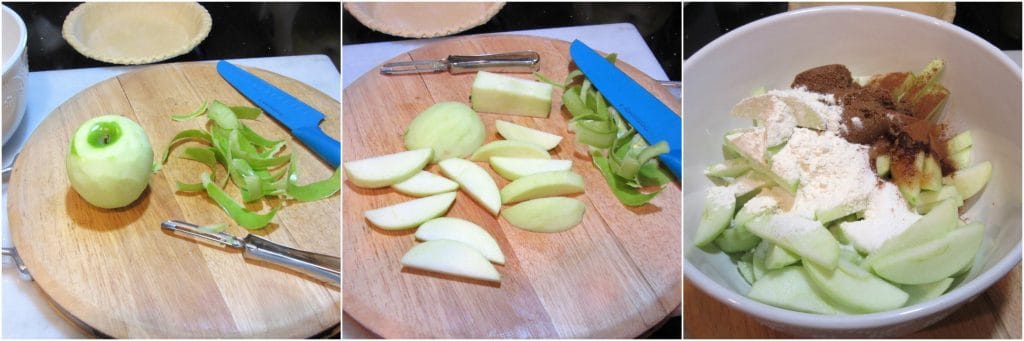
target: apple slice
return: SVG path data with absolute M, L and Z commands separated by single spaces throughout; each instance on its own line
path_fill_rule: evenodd
M 429 241 L 415 245 L 401 259 L 401 265 L 411 268 L 493 282 L 500 282 L 501 276 L 492 264 L 474 248 L 458 241 L 440 239 Z
M 777 245 L 773 245 L 767 252 L 764 259 L 764 266 L 766 270 L 773 270 L 782 268 L 786 266 L 794 264 L 800 260 L 798 256 Z
M 752 299 L 774 306 L 796 311 L 821 314 L 834 315 L 843 312 L 827 300 L 825 296 L 813 286 L 809 277 L 801 266 L 790 266 L 784 268 L 768 272 L 754 283 L 747 295 Z
M 424 168 L 431 158 L 432 151 L 429 147 L 420 149 L 390 154 L 354 161 L 345 162 L 343 166 L 346 177 L 355 185 L 364 188 L 377 188 L 386 187 L 403 181 L 415 175 Z
M 409 125 L 404 134 L 404 142 L 407 150 L 414 150 L 424 148 L 433 148 L 431 163 L 450 158 L 462 158 L 467 156 L 482 145 L 486 137 L 486 130 L 478 114 L 466 105 L 460 102 L 438 102 L 417 115 Z
M 768 271 L 765 266 L 765 259 L 768 253 L 774 245 L 770 242 L 766 240 L 762 240 L 755 248 L 752 253 L 752 271 L 755 281 L 761 279 Z
M 705 176 L 720 177 L 718 178 L 727 177 L 732 177 L 734 178 L 743 174 L 750 170 L 751 168 L 749 164 L 745 159 L 738 158 L 736 159 L 731 159 L 708 167 L 704 172 Z
M 960 133 L 950 139 L 946 141 L 947 151 L 948 154 L 954 154 L 958 152 L 972 147 L 973 143 L 973 139 L 970 131 L 968 130 Z
M 364 212 L 364 217 L 372 223 L 373 225 L 386 230 L 396 230 L 412 228 L 417 226 L 431 219 L 441 216 L 450 208 L 456 197 L 455 191 L 422 198 L 416 199 L 393 205 Z
M 868 313 L 887 311 L 899 308 L 908 300 L 908 294 L 897 287 L 861 269 L 844 259 L 838 260 L 843 265 L 833 270 L 827 270 L 813 263 L 804 264 L 804 267 L 815 286 L 833 301 L 859 312 Z M 848 273 L 846 269 L 851 269 L 855 274 Z
M 550 155 L 542 148 L 534 144 L 526 142 L 510 140 L 496 140 L 482 146 L 473 153 L 469 160 L 488 162 L 491 157 L 495 156 L 499 156 L 523 158 L 546 159 L 550 159 Z
M 423 197 L 458 190 L 459 184 L 448 179 L 434 174 L 427 171 L 421 171 L 407 180 L 390 186 L 400 193 L 416 197 Z
M 954 278 L 950 277 L 935 282 L 915 285 L 904 285 L 900 286 L 902 290 L 909 294 L 909 297 L 904 306 L 911 306 L 915 304 L 931 300 L 941 295 L 947 291 L 954 280 Z
M 753 253 L 745 253 L 737 263 L 737 267 L 741 275 L 745 281 L 749 284 L 754 284 L 755 280 L 753 272 L 752 257 Z
M 839 253 L 839 244 L 829 231 L 823 227 L 821 223 L 792 214 L 782 214 L 757 218 L 747 223 L 747 228 L 753 233 L 800 256 L 803 260 L 816 263 L 829 270 L 834 269 L 837 265 Z
M 489 162 L 493 170 L 506 179 L 512 181 L 525 176 L 539 173 L 557 171 L 567 171 L 571 169 L 572 164 L 572 160 L 555 160 L 493 156 Z
M 964 149 L 951 154 L 947 157 L 946 162 L 950 165 L 956 170 L 964 169 L 970 166 L 972 158 L 972 147 L 968 147 Z
M 736 225 L 726 229 L 713 241 L 723 251 L 729 253 L 741 252 L 749 250 L 755 247 L 760 243 L 761 239 L 748 231 L 744 225 Z
M 442 174 L 458 183 L 463 190 L 492 214 L 497 216 L 501 207 L 501 196 L 496 184 L 489 174 L 483 168 L 472 162 L 463 159 L 453 158 L 439 162 L 439 166 Z
M 727 188 L 718 186 L 709 188 L 706 196 L 703 210 L 694 240 L 694 245 L 699 246 L 703 246 L 711 242 L 728 227 L 735 211 L 736 199 L 731 190 Z
M 549 84 L 479 70 L 472 85 L 470 98 L 473 109 L 482 112 L 522 115 L 536 117 L 548 117 L 551 109 L 553 87 Z
M 954 200 L 948 199 L 938 204 L 925 215 L 909 226 L 906 230 L 884 242 L 877 250 L 867 256 L 860 266 L 869 267 L 874 261 L 887 255 L 930 242 L 941 238 L 957 226 L 957 209 Z
M 961 207 L 963 204 L 963 200 L 960 195 L 955 186 L 951 185 L 945 185 L 937 191 L 925 191 L 921 193 L 919 203 L 917 207 L 918 214 L 925 214 L 931 211 L 936 206 L 943 201 L 947 199 L 952 199 L 957 207 Z
M 550 150 L 556 147 L 562 139 L 562 136 L 557 135 L 534 129 L 501 120 L 495 120 L 495 127 L 499 134 L 506 139 L 532 143 L 546 150 Z
M 501 215 L 508 222 L 515 227 L 529 231 L 551 233 L 564 231 L 575 227 L 582 221 L 585 210 L 585 206 L 582 201 L 574 198 L 560 197 L 550 197 L 530 200 L 505 209 Z
M 546 197 L 559 196 L 578 193 L 583 193 L 585 185 L 582 176 L 571 171 L 557 171 L 551 172 L 539 173 L 523 177 L 513 181 L 500 190 L 502 204 L 509 204 L 537 198 Z
M 797 122 L 797 126 L 822 131 L 826 129 L 825 121 L 819 113 L 801 100 L 792 97 L 782 96 L 780 98 L 792 111 Z
M 923 170 L 921 174 L 920 181 L 922 190 L 928 190 L 933 191 L 938 190 L 942 187 L 941 181 L 942 175 L 941 168 L 939 164 L 932 155 L 928 155 L 924 160 Z
M 968 168 L 959 170 L 950 175 L 953 182 L 964 201 L 971 198 L 982 190 L 988 182 L 991 176 L 992 170 L 992 166 L 991 162 L 987 161 Z
M 505 264 L 505 257 L 494 237 L 481 227 L 469 221 L 457 218 L 439 217 L 428 221 L 422 224 L 417 230 L 415 234 L 416 238 L 423 241 L 428 241 L 441 239 L 461 242 L 475 249 L 488 260 L 497 264 Z
M 977 253 L 984 235 L 984 225 L 977 223 L 973 223 L 966 226 L 952 230 L 943 238 L 913 247 L 900 250 L 879 258 L 873 263 L 872 267 L 879 276 L 895 283 L 912 285 L 935 282 L 951 276 L 972 262 Z
M 891 156 L 887 155 L 879 155 L 876 159 L 876 171 L 879 177 L 884 178 L 889 176 L 891 167 Z

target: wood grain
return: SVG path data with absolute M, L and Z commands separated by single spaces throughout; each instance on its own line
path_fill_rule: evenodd
M 536 118 L 480 113 L 487 131 L 487 142 L 499 139 L 493 124 L 498 118 L 567 137 L 552 152 L 553 158 L 573 160 L 573 170 L 586 178 L 586 193 L 578 197 L 587 205 L 582 225 L 563 233 L 541 234 L 520 230 L 491 215 L 461 191 L 447 216 L 471 220 L 495 236 L 508 261 L 498 268 L 503 280 L 495 285 L 403 269 L 398 260 L 413 244 L 412 231 L 387 232 L 371 227 L 362 216 L 364 211 L 412 199 L 389 189 L 364 190 L 344 182 L 343 244 L 345 312 L 382 337 L 490 338 L 635 337 L 661 321 L 681 303 L 681 197 L 678 183 L 671 185 L 647 207 L 626 208 L 617 201 L 590 160 L 585 146 L 575 144 L 573 135 L 567 132 L 567 113 L 561 112 L 560 91 L 555 90 L 550 118 Z M 445 73 L 385 77 L 372 71 L 358 79 L 344 91 L 343 159 L 355 160 L 404 150 L 402 133 L 414 116 L 436 102 L 451 101 L 467 103 L 474 74 L 453 75 Z M 564 79 L 569 69 L 568 42 L 540 38 L 504 35 L 490 35 L 443 40 L 395 58 L 391 61 L 442 59 L 451 54 L 479 54 L 533 49 L 541 55 L 540 72 L 556 80 Z M 637 70 L 621 62 L 617 64 L 679 114 L 681 102 Z M 482 163 L 501 188 L 508 183 Z M 436 165 L 426 168 L 438 174 Z
M 929 339 L 948 338 L 967 338 L 984 339 L 988 338 L 1021 339 L 1021 264 L 1019 264 L 1005 276 L 980 296 L 958 309 L 951 315 L 931 326 L 904 337 Z M 744 313 L 727 306 L 706 294 L 690 282 L 686 280 L 684 295 L 684 338 L 789 338 L 793 336 L 773 330 L 762 325 Z
M 89 205 L 70 187 L 64 165 L 71 134 L 85 119 L 109 113 L 127 116 L 143 126 L 158 157 L 176 132 L 201 126 L 206 119 L 174 122 L 167 116 L 190 112 L 207 99 L 217 99 L 229 105 L 253 105 L 218 76 L 212 63 L 182 63 L 153 66 L 113 78 L 90 87 L 61 105 L 41 123 L 16 161 L 10 182 L 8 207 L 12 239 L 40 288 L 73 316 L 106 335 L 125 338 L 159 338 L 308 337 L 340 324 L 340 296 L 337 288 L 328 287 L 280 267 L 244 260 L 241 253 L 204 244 L 161 231 L 160 221 L 174 218 L 201 224 L 231 221 L 206 195 L 176 194 L 174 181 L 195 182 L 206 166 L 174 157 L 153 178 L 139 200 L 124 209 L 106 210 Z M 291 204 L 280 211 L 270 226 L 254 233 L 291 247 L 340 256 L 340 198 L 336 197 L 312 203 Z M 339 103 L 302 83 L 265 71 L 251 71 L 321 111 L 328 117 L 320 126 L 336 138 L 340 130 Z M 332 169 L 295 140 L 288 143 L 298 157 L 301 184 L 330 176 Z M 286 129 L 264 115 L 249 125 L 267 137 L 290 139 Z M 226 232 L 244 237 L 246 230 L 231 225 Z

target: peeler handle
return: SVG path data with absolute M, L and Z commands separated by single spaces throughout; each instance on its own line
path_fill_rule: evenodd
M 518 52 L 465 56 L 452 55 L 447 58 L 450 74 L 481 71 L 502 72 L 513 72 L 526 73 L 533 72 L 538 70 L 540 57 L 538 53 L 533 51 L 518 51 Z
M 248 259 L 255 259 L 280 265 L 305 274 L 329 284 L 340 286 L 340 258 L 316 253 L 299 250 L 280 245 L 263 238 L 251 234 L 245 238 L 244 257 Z

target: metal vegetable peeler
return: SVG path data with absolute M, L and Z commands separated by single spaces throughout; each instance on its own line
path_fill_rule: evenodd
M 199 226 L 185 222 L 173 220 L 168 220 L 161 223 L 161 228 L 203 241 L 211 242 L 243 251 L 244 258 L 258 260 L 275 264 L 297 271 L 329 284 L 340 286 L 340 258 L 326 255 L 299 250 L 277 244 L 269 240 L 250 234 L 243 239 L 224 232 L 212 232 L 203 230 Z
M 527 73 L 537 71 L 540 58 L 539 53 L 532 51 L 518 51 L 506 53 L 464 56 L 452 55 L 443 60 L 426 60 L 402 62 L 388 63 L 381 66 L 380 72 L 387 75 L 440 72 L 447 71 L 454 74 L 479 71 Z

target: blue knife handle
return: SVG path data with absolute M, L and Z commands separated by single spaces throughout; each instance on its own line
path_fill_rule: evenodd
M 339 167 L 341 155 L 340 154 L 341 149 L 340 142 L 327 135 L 317 126 L 311 126 L 298 129 L 292 130 L 292 134 L 300 140 L 303 144 L 309 148 L 323 160 L 327 162 L 334 168 Z
M 669 169 L 675 176 L 678 181 L 682 181 L 681 174 L 681 153 L 671 151 L 660 155 L 659 158 L 662 164 L 669 168 Z

